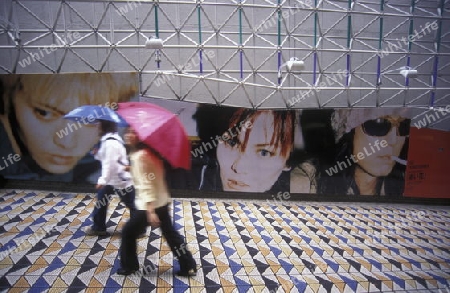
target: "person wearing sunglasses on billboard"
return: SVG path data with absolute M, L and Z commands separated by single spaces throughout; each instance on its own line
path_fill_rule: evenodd
M 0 174 L 9 179 L 41 180 L 48 181 L 95 183 L 100 167 L 99 163 L 88 152 L 99 140 L 97 125 L 78 123 L 64 119 L 64 115 L 81 105 L 101 105 L 106 106 L 131 99 L 138 92 L 138 83 L 135 73 L 74 73 L 72 74 L 10 74 L 0 75 L 0 157 L 6 157 L 12 154 L 16 161 L 4 168 L 0 168 Z
M 404 177 L 410 122 L 408 110 L 400 108 L 396 109 L 375 108 L 371 109 L 336 109 L 331 116 L 331 126 L 334 132 L 336 147 L 334 166 L 326 166 L 327 170 L 322 170 L 319 182 L 319 193 L 326 194 L 373 195 L 402 196 L 404 188 Z

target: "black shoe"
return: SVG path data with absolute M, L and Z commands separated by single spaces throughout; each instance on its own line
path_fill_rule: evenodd
M 181 270 L 177 272 L 177 276 L 189 277 L 196 276 L 197 270 L 196 268 L 192 268 L 188 270 Z
M 91 227 L 87 227 L 89 228 L 85 229 L 85 234 L 89 236 L 109 236 L 109 233 L 106 231 L 95 230 Z
M 138 270 L 129 270 L 121 268 L 119 268 L 116 273 L 120 275 L 128 276 L 129 275 L 133 274 Z
M 8 181 L 1 175 L 0 176 L 0 188 L 1 188 L 5 187 Z

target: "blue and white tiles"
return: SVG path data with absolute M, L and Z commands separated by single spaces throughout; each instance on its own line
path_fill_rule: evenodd
M 0 291 L 17 292 L 140 292 L 283 292 L 450 292 L 450 207 L 442 207 L 396 204 L 289 202 L 282 204 L 253 200 L 174 199 L 172 206 L 174 225 L 187 239 L 188 245 L 199 265 L 198 275 L 191 278 L 178 277 L 174 273 L 179 266 L 158 229 L 148 229 L 148 238 L 138 239 L 138 253 L 142 266 L 148 268 L 146 273 L 125 277 L 115 274 L 119 264 L 120 231 L 130 215 L 116 197 L 110 204 L 107 223 L 110 237 L 91 237 L 84 234 L 83 229 L 91 224 L 90 214 L 95 200 L 92 194 L 53 193 L 37 191 L 5 190 L 0 196 Z

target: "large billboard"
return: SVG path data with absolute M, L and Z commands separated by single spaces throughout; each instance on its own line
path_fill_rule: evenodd
M 171 187 L 176 188 L 216 191 L 284 193 L 312 193 L 326 196 L 339 195 L 374 195 L 396 197 L 403 196 L 409 139 L 409 132 L 411 115 L 407 109 L 387 108 L 328 109 L 310 110 L 255 110 L 239 108 L 150 99 L 144 101 L 158 104 L 179 114 L 180 119 L 185 125 L 192 143 L 192 167 L 190 171 L 172 170 L 168 177 Z
M 67 113 L 80 105 L 100 105 L 115 108 L 119 102 L 137 98 L 138 90 L 138 78 L 136 73 L 75 73 L 71 74 L 18 74 L 0 75 L 0 175 L 10 179 L 34 180 L 85 183 L 95 183 L 100 173 L 100 163 L 94 159 L 90 152 L 91 148 L 99 141 L 99 134 L 98 127 L 94 124 L 74 123 L 62 117 Z
M 343 195 L 359 196 L 370 195 L 397 197 L 404 195 L 406 165 L 408 160 L 409 135 L 411 114 L 405 108 L 367 108 L 291 110 L 258 110 L 156 99 L 140 98 L 146 102 L 157 104 L 177 114 L 187 131 L 191 144 L 191 170 L 169 169 L 166 175 L 170 188 L 201 190 L 219 192 L 223 191 L 280 194 L 319 194 L 324 196 Z M 98 127 L 94 124 L 81 125 L 62 118 L 66 113 L 81 105 L 89 104 L 116 107 L 117 103 L 136 99 L 138 91 L 137 73 L 75 73 L 71 74 L 0 75 L 1 102 L 0 107 L 0 174 L 6 178 L 79 183 L 95 183 L 100 173 L 100 164 L 91 155 L 90 150 L 99 140 Z

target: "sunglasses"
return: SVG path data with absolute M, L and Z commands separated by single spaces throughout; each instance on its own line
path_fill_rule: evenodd
M 369 120 L 362 124 L 362 128 L 365 133 L 370 136 L 375 136 L 379 137 L 387 135 L 391 131 L 392 127 L 396 127 L 397 131 L 396 132 L 398 136 L 408 136 L 409 134 L 410 123 L 410 119 L 405 119 L 401 121 L 392 121 L 385 118 L 377 118 L 379 119 Z

